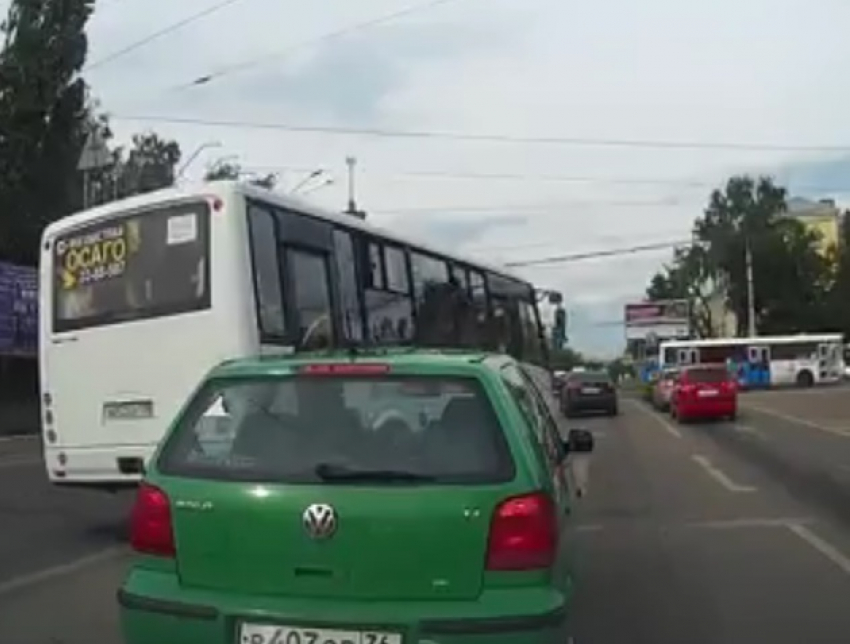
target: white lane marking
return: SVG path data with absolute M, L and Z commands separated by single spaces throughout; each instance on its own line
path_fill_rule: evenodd
M 845 430 L 838 428 L 829 427 L 809 420 L 781 412 L 768 409 L 759 405 L 754 405 L 748 402 L 741 406 L 757 412 L 775 417 L 788 422 L 805 426 L 818 430 L 847 438 L 850 438 L 850 430 Z
M 29 458 L 20 458 L 0 459 L 0 470 L 13 468 L 16 467 L 23 467 L 43 464 L 43 460 L 40 458 L 35 458 L 31 457 Z
M 756 487 L 738 484 L 733 481 L 723 472 L 712 464 L 706 456 L 698 454 L 693 454 L 692 459 L 698 464 L 716 481 L 729 491 L 739 493 L 758 491 Z
M 25 435 L 8 436 L 0 437 L 0 443 L 19 442 L 35 440 L 39 438 L 39 435 L 35 434 L 29 434 Z
M 814 522 L 814 518 L 808 517 L 794 517 L 790 518 L 745 518 L 718 520 L 708 520 L 689 523 L 686 527 L 695 528 L 722 529 L 745 528 L 763 528 L 786 527 L 792 524 L 806 524 Z
M 128 552 L 128 548 L 124 546 L 114 546 L 93 555 L 86 556 L 71 562 L 55 566 L 32 573 L 20 576 L 4 582 L 0 582 L 0 596 L 8 594 L 39 583 L 78 572 L 88 567 L 117 557 Z
M 630 399 L 626 401 L 641 410 L 641 412 L 655 419 L 658 424 L 670 434 L 676 438 L 681 439 L 682 435 L 678 428 L 674 426 L 661 416 L 644 407 L 641 402 Z
M 823 539 L 808 528 L 797 523 L 787 525 L 788 529 L 802 539 L 812 547 L 823 555 L 844 572 L 850 575 L 850 559 L 831 544 Z

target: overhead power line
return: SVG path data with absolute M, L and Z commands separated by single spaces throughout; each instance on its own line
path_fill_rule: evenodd
M 722 186 L 722 180 L 715 181 L 701 180 L 605 176 L 554 174 L 483 172 L 477 172 L 442 170 L 383 170 L 372 167 L 359 172 L 365 175 L 373 174 L 381 176 L 382 180 L 391 179 L 402 179 L 492 181 L 549 182 L 649 186 L 662 186 L 701 189 L 712 189 Z M 794 190 L 830 192 L 850 192 L 850 180 L 843 185 L 797 183 L 780 177 L 780 184 L 794 183 Z M 312 169 L 292 166 L 261 165 L 252 165 L 245 168 L 256 172 L 285 171 L 304 172 Z
M 537 266 L 552 264 L 558 264 L 597 258 L 632 254 L 657 250 L 693 245 L 692 239 L 674 241 L 660 242 L 616 249 L 610 249 L 579 253 L 560 255 L 534 259 L 506 262 L 506 266 L 515 268 Z
M 161 29 L 154 32 L 117 50 L 94 62 L 87 65 L 83 71 L 90 71 L 107 64 L 160 38 L 176 31 L 209 15 L 236 3 L 241 0 L 222 0 Z
M 430 0 L 430 1 L 411 6 L 394 12 L 341 28 L 270 53 L 238 63 L 223 67 L 216 71 L 200 76 L 189 82 L 178 87 L 188 87 L 205 85 L 215 80 L 238 73 L 262 64 L 268 61 L 285 57 L 303 48 L 339 38 L 354 32 L 370 28 L 415 13 L 459 0 Z
M 413 214 L 489 213 L 521 214 L 530 212 L 555 211 L 566 208 L 603 206 L 610 207 L 667 207 L 679 205 L 678 200 L 668 199 L 666 200 L 582 200 L 562 201 L 550 203 L 526 204 L 517 204 L 494 206 L 451 206 L 429 207 L 414 207 L 391 209 L 370 209 L 369 213 L 386 215 Z
M 597 147 L 614 147 L 683 150 L 703 149 L 710 150 L 824 152 L 850 152 L 850 145 L 809 145 L 679 141 L 655 139 L 629 139 L 545 136 L 523 136 L 503 134 L 469 133 L 461 132 L 348 127 L 324 125 L 307 125 L 290 123 L 235 120 L 211 119 L 175 116 L 119 114 L 111 115 L 112 120 L 160 123 L 251 130 L 274 130 L 296 133 L 417 139 L 435 139 L 489 143 L 557 145 Z

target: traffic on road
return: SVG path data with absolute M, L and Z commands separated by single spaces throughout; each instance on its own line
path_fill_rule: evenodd
M 584 496 L 573 505 L 566 548 L 575 572 L 575 594 L 570 618 L 575 643 L 703 643 L 844 644 L 850 625 L 846 602 L 850 585 L 850 389 L 842 386 L 819 389 L 741 393 L 737 419 L 679 424 L 636 396 L 621 394 L 619 416 L 560 420 L 561 433 L 579 425 L 593 432 L 595 448 L 585 465 Z M 133 495 L 59 489 L 46 482 L 39 440 L 18 437 L 0 445 L 0 640 L 31 643 L 121 642 L 116 591 L 123 585 L 132 560 L 126 536 Z

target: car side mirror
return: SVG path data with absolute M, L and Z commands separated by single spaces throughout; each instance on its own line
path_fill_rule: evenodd
M 566 440 L 563 441 L 564 452 L 568 454 L 571 453 L 588 453 L 593 451 L 594 447 L 594 440 L 593 435 L 590 431 L 582 429 L 571 429 Z

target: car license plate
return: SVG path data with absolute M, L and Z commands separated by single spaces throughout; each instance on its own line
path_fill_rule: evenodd
M 712 397 L 718 395 L 718 391 L 714 389 L 707 389 L 703 390 L 699 390 L 698 395 L 701 397 Z
M 586 387 L 581 389 L 582 393 L 587 394 L 596 394 L 600 393 L 600 389 L 595 387 Z
M 249 624 L 242 624 L 240 630 L 238 644 L 402 644 L 402 637 L 399 633 L 326 629 L 284 626 Z

